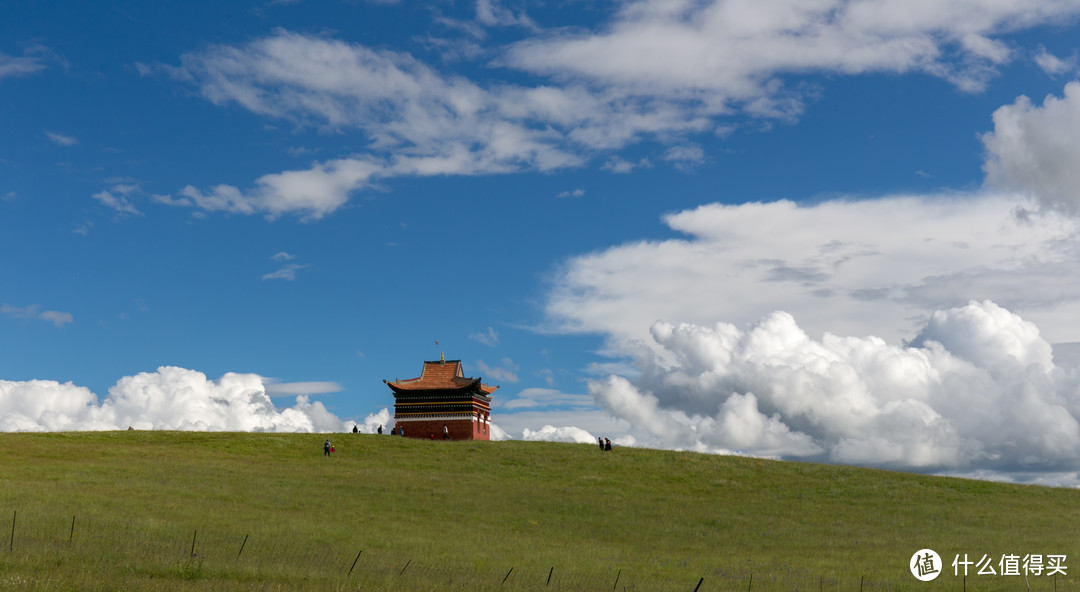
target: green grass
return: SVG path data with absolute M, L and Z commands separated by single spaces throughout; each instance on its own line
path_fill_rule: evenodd
M 1080 492 L 833 466 L 625 448 L 602 454 L 595 446 L 547 443 L 418 441 L 384 436 L 344 434 L 332 436 L 339 451 L 330 459 L 322 457 L 323 435 L 124 431 L 99 433 L 0 434 L 0 590 L 690 590 L 711 591 L 813 591 L 984 590 L 1080 591 L 1073 574 L 1080 575 Z M 1066 554 L 1067 576 L 976 576 L 973 568 L 966 581 L 952 575 L 951 559 L 966 552 L 973 561 L 987 553 L 996 562 L 1004 554 Z M 908 558 L 920 548 L 933 548 L 947 561 L 946 573 L 931 583 L 920 583 L 908 573 Z

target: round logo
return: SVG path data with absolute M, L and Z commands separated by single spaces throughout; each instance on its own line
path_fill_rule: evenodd
M 936 579 L 942 571 L 943 565 L 941 558 L 936 552 L 930 549 L 921 549 L 912 556 L 909 563 L 909 567 L 912 574 L 916 579 L 926 582 Z

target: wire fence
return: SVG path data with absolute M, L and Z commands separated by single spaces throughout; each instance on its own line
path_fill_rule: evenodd
M 562 591 L 817 592 L 1080 592 L 1080 588 L 1064 562 L 1052 573 L 977 573 L 971 568 L 966 576 L 946 560 L 938 577 L 928 583 L 917 580 L 904 565 L 860 573 L 859 565 L 842 574 L 814 574 L 811 570 L 775 569 L 734 569 L 719 563 L 670 575 L 679 569 L 610 566 L 606 570 L 591 566 L 545 564 L 540 557 L 527 565 L 471 566 L 421 556 L 404 556 L 392 549 L 345 548 L 325 541 L 297 540 L 286 535 L 268 536 L 215 532 L 213 527 L 184 529 L 164 523 L 149 528 L 143 521 L 94 523 L 94 517 L 22 515 L 13 510 L 5 553 L 0 553 L 0 589 L 59 590 L 109 590 L 127 588 L 151 590 L 248 590 L 254 582 L 260 590 L 529 590 Z

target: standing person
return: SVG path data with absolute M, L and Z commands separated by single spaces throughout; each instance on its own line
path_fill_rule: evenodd
M 377 433 L 380 435 L 383 433 L 383 429 L 381 423 L 378 427 Z
M 358 426 L 354 424 L 353 429 L 353 433 L 359 433 Z
M 604 438 L 604 450 L 607 451 L 611 451 L 611 443 L 610 439 L 606 438 Z
M 324 456 L 330 456 L 331 444 L 329 440 L 329 439 L 326 439 L 324 443 Z
M 447 426 L 444 423 L 443 430 L 443 438 L 444 440 L 449 439 L 448 430 Z
M 405 430 L 403 426 L 400 429 L 400 434 L 404 439 L 405 435 Z
M 598 444 L 601 451 L 603 451 L 605 447 L 604 446 L 603 438 L 599 437 L 598 438 Z
M 396 436 L 397 434 L 397 429 L 395 426 L 393 429 L 392 427 L 391 434 L 389 435 Z

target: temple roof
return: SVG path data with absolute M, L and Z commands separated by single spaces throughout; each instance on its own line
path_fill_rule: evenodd
M 490 395 L 499 387 L 481 383 L 481 378 L 470 378 L 464 376 L 460 360 L 424 361 L 420 377 L 402 380 L 384 381 L 394 392 L 407 391 L 446 390 L 462 391 L 474 389 L 485 395 Z

